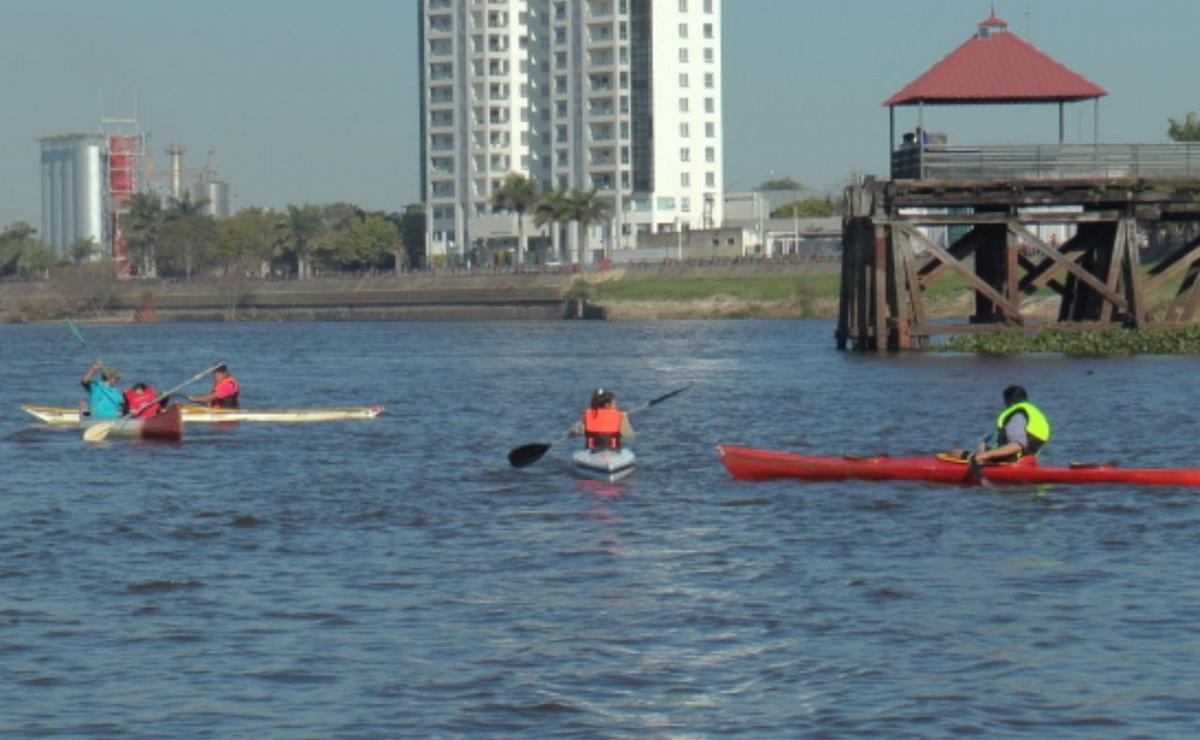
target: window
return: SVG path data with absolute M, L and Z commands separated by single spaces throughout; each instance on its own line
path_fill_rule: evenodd
M 679 23 L 679 38 L 685 39 L 688 38 L 688 27 L 686 23 Z
M 684 196 L 680 198 L 680 210 L 683 212 L 690 212 L 690 197 Z M 686 221 L 683 225 L 686 229 L 687 226 Z
M 682 63 L 688 63 L 688 48 L 679 48 L 679 61 Z
M 687 73 L 679 73 L 679 86 L 682 88 L 687 88 L 689 81 Z
M 688 9 L 688 5 L 687 0 L 679 0 L 678 4 L 680 13 L 686 13 Z
M 703 35 L 705 39 L 713 39 L 713 24 L 709 23 L 705 23 L 703 26 Z
M 679 99 L 679 108 L 680 112 L 685 112 L 685 113 L 689 111 L 688 98 L 684 97 Z
M 707 63 L 712 63 L 714 60 L 714 54 L 713 49 L 710 47 L 704 49 L 704 61 Z
M 703 0 L 703 11 L 706 13 L 713 13 L 713 5 L 712 0 Z
M 715 124 L 712 122 L 705 122 L 705 136 L 709 138 L 715 137 Z
M 680 174 L 680 183 L 681 187 L 690 187 L 690 173 L 685 173 Z
M 674 197 L 659 197 L 657 200 L 657 208 L 660 210 L 674 210 L 675 206 L 675 201 Z
M 712 73 L 705 73 L 704 78 L 704 85 L 706 89 L 713 89 L 715 85 L 715 75 Z
M 705 113 L 714 113 L 715 109 L 715 104 L 714 99 L 710 97 L 705 99 L 704 105 Z
M 711 172 L 707 172 L 705 176 L 706 187 L 712 188 L 716 186 L 715 173 Z
M 690 161 L 690 150 L 687 146 L 680 149 L 680 162 L 686 162 Z
M 715 162 L 715 147 L 706 147 L 705 152 L 705 161 L 711 163 Z
M 680 122 L 680 137 L 685 138 L 689 137 L 689 124 L 686 122 Z

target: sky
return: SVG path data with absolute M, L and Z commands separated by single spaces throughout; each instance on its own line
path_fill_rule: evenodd
M 234 192 L 233 208 L 346 201 L 370 209 L 395 211 L 420 198 L 416 0 L 0 0 L 0 213 L 0 227 L 21 220 L 40 225 L 39 136 L 98 131 L 101 117 L 136 117 L 149 136 L 157 171 L 167 171 L 166 146 L 177 141 L 186 147 L 185 168 L 200 169 L 212 151 L 213 166 Z M 992 4 L 1011 30 L 1109 92 L 1100 104 L 1099 139 L 1105 142 L 1164 142 L 1168 121 L 1200 109 L 1193 38 L 1200 21 L 1199 0 L 755 0 L 723 0 L 725 178 L 727 190 L 748 189 L 771 177 L 791 176 L 813 190 L 837 192 L 851 175 L 885 173 L 888 149 L 888 115 L 881 102 L 969 38 Z M 946 132 L 952 143 L 1054 142 L 1058 136 L 1055 106 L 926 109 L 926 129 Z M 1069 105 L 1065 124 L 1067 141 L 1093 140 L 1092 103 Z M 916 109 L 897 109 L 897 132 L 916 125 Z

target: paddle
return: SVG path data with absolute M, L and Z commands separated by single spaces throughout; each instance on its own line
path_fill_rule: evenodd
M 975 447 L 968 457 L 969 468 L 966 478 L 966 482 L 970 484 L 988 484 L 987 479 L 983 476 L 982 471 L 983 464 L 976 459 L 977 451 L 979 446 L 989 443 L 993 434 L 989 433 L 981 438 Z
M 528 466 L 541 459 L 554 444 L 558 444 L 571 437 L 569 433 L 549 443 L 531 443 L 515 448 L 508 453 L 508 462 L 514 467 L 519 468 Z M 631 415 L 646 410 L 687 390 L 692 385 L 688 385 L 677 389 L 649 401 L 641 406 L 627 412 Z
M 160 402 L 189 385 L 212 373 L 225 363 L 221 362 L 197 374 L 175 387 L 158 395 L 154 400 L 145 403 L 116 420 L 100 422 L 86 429 L 83 435 L 84 442 L 97 442 L 105 440 L 115 424 L 122 422 L 131 418 L 144 408 Z

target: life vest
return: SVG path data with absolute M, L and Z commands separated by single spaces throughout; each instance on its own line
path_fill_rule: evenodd
M 1022 412 L 1027 416 L 1026 432 L 1028 439 L 1028 446 L 1018 455 L 1029 454 L 1037 454 L 1043 445 L 1050 440 L 1051 432 L 1050 424 L 1046 416 L 1034 405 L 1026 401 L 1015 404 L 1003 410 L 997 418 L 998 439 L 1000 446 L 1008 443 L 1005 426 L 1014 413 Z
M 214 397 L 211 403 L 211 407 L 216 408 L 239 408 L 239 401 L 240 387 L 236 379 L 232 376 L 227 376 L 213 385 L 213 393 Z
M 134 415 L 138 418 L 149 418 L 158 414 L 162 405 L 156 401 L 157 393 L 153 387 L 147 386 L 145 390 L 139 391 L 131 388 L 124 391 L 124 398 L 128 413 Z
M 589 409 L 584 412 L 583 417 L 586 445 L 589 450 L 598 447 L 607 447 L 613 449 L 620 449 L 622 412 L 615 408 L 601 408 L 599 409 Z

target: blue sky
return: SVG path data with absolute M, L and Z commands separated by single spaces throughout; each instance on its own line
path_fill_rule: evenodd
M 0 0 L 0 85 L 5 101 L 0 121 L 0 226 L 21 220 L 40 222 L 39 136 L 97 130 L 99 115 L 136 115 L 150 135 L 158 170 L 167 169 L 166 145 L 177 140 L 188 148 L 187 166 L 198 169 L 212 149 L 217 170 L 233 186 L 235 207 L 347 201 L 373 209 L 397 210 L 419 197 L 415 0 Z M 731 189 L 749 187 L 772 175 L 789 175 L 817 190 L 836 190 L 852 172 L 882 173 L 887 153 L 887 113 L 881 102 L 968 38 L 989 10 L 988 0 L 724 0 L 724 37 L 726 182 Z M 1200 25 L 1200 0 L 995 0 L 996 11 L 1014 31 L 1110 92 L 1100 105 L 1100 138 L 1104 141 L 1165 142 L 1167 119 L 1200 110 L 1200 87 L 1195 78 L 1194 33 Z M 926 126 L 961 142 L 1054 141 L 1058 131 L 1054 107 L 927 110 Z M 1067 139 L 1092 140 L 1091 103 L 1067 108 Z M 915 124 L 915 111 L 900 111 L 898 130 Z

